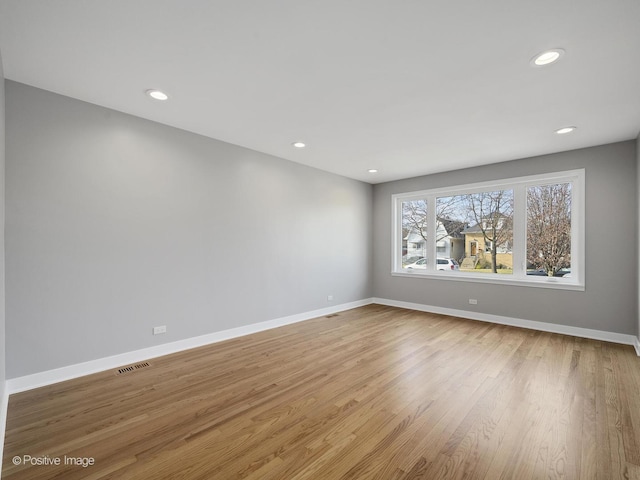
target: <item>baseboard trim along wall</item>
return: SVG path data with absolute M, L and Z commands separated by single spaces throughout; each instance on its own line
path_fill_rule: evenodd
M 640 343 L 638 337 L 633 335 L 562 325 L 482 313 L 414 303 L 378 298 L 373 298 L 372 303 L 426 312 L 453 316 L 492 323 L 512 326 L 553 333 L 563 334 L 578 337 L 634 346 L 636 352 L 640 357 Z
M 366 299 L 358 301 L 351 302 L 280 318 L 221 331 L 125 353 L 37 373 L 6 380 L 6 391 L 8 395 L 60 382 L 146 360 L 251 334 L 355 308 L 373 303 L 371 299 Z
M 448 315 L 499 324 L 604 341 L 634 346 L 636 352 L 640 357 L 640 343 L 637 336 L 528 320 L 407 302 L 378 298 L 371 298 L 343 304 L 222 331 L 103 358 L 24 376 L 6 380 L 5 394 L 3 400 L 5 409 L 7 399 L 10 394 L 21 392 L 142 361 L 230 339 L 331 314 L 374 303 L 384 305 L 432 313 Z
M 0 407 L 0 462 L 3 457 L 4 443 L 6 428 L 6 424 L 8 408 L 8 404 L 9 394 L 6 387 L 6 381 L 5 386 L 4 392 L 0 401 L 1 402 Z

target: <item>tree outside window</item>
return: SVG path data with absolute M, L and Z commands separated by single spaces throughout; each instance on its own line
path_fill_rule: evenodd
M 542 270 L 546 272 L 548 276 L 554 276 L 562 269 L 569 269 L 571 265 L 571 196 L 572 190 L 570 182 L 549 185 L 527 187 L 527 262 L 531 268 Z

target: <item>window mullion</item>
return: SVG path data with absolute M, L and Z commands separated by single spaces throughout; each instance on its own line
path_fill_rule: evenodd
M 392 197 L 394 212 L 394 228 L 392 234 L 393 235 L 392 244 L 394 249 L 394 253 L 392 261 L 392 267 L 394 271 L 398 270 L 402 268 L 402 251 L 403 239 L 402 216 L 402 198 Z
M 435 272 L 437 265 L 436 261 L 437 249 L 437 245 L 436 236 L 437 232 L 436 199 L 436 195 L 430 195 L 426 197 L 427 207 L 427 223 L 428 227 L 426 249 L 427 247 L 427 271 Z
M 575 270 L 575 278 L 580 284 L 584 284 L 585 280 L 585 234 L 585 183 L 584 172 L 580 172 L 572 181 L 572 204 L 571 219 L 572 225 L 571 232 L 572 236 L 571 243 L 572 261 L 571 259 L 572 270 Z
M 514 277 L 526 277 L 526 187 L 523 183 L 513 186 L 514 196 L 513 229 L 513 273 Z

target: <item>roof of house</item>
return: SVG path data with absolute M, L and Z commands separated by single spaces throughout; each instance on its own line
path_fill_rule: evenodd
M 468 225 L 467 223 L 452 219 L 448 218 L 438 218 L 438 220 L 443 226 L 447 232 L 450 237 L 456 238 L 460 238 L 463 236 L 463 232 Z
M 482 231 L 481 226 L 480 228 L 480 223 L 476 223 L 475 225 L 471 226 L 468 227 L 461 231 L 462 235 L 472 233 L 481 233 Z M 496 217 L 509 219 L 510 217 L 501 213 L 496 213 Z M 484 217 L 488 219 L 492 217 Z M 499 228 L 501 228 L 499 222 Z M 500 221 L 499 219 L 498 222 Z
M 475 224 L 475 225 L 464 229 L 461 233 L 463 235 L 473 233 L 481 233 L 481 231 L 480 224 Z

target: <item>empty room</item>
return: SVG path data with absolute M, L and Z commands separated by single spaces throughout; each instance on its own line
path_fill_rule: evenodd
M 0 0 L 0 393 L 1 477 L 8 480 L 201 479 L 295 480 L 382 479 L 640 479 L 640 1 L 568 2 L 300 1 Z

